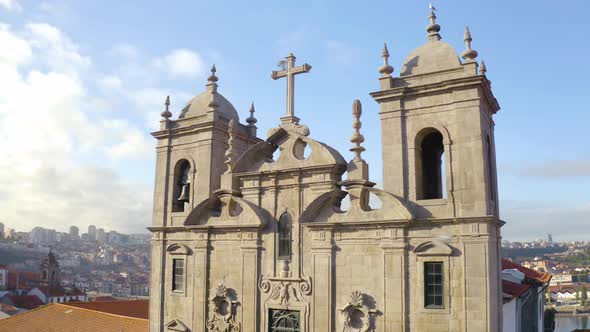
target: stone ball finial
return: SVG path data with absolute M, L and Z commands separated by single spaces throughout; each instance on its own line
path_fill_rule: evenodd
M 465 27 L 464 38 L 466 48 L 462 53 L 461 55 L 464 60 L 469 61 L 474 61 L 478 54 L 478 52 L 472 49 L 471 46 L 472 39 L 470 31 L 468 27 L 468 26 Z
M 384 45 L 382 52 L 383 64 L 379 69 L 379 73 L 381 73 L 382 77 L 386 77 L 391 75 L 392 72 L 393 74 L 394 69 L 393 67 L 389 65 L 388 61 L 389 55 L 390 57 L 386 42 Z
M 161 114 L 162 117 L 167 120 L 172 116 L 172 114 L 169 110 L 170 102 L 170 98 L 171 97 L 167 96 L 165 102 L 165 109 Z

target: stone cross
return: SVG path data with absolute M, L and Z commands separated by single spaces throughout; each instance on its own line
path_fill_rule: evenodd
M 296 57 L 291 53 L 286 57 L 286 66 L 283 70 L 277 71 L 272 71 L 271 77 L 275 80 L 285 77 L 287 78 L 287 92 L 286 115 L 287 118 L 295 118 L 294 111 L 294 85 L 295 81 L 294 79 L 295 75 L 303 73 L 307 73 L 311 70 L 312 66 L 306 63 L 300 66 L 295 67 L 295 61 Z

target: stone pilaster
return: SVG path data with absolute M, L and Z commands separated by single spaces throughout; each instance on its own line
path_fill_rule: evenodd
M 405 317 L 406 305 L 406 278 L 405 274 L 406 268 L 407 245 L 401 240 L 383 239 L 381 243 L 381 247 L 383 254 L 384 297 L 385 301 L 383 314 L 386 328 L 386 331 L 405 331 L 406 321 Z M 403 230 L 391 230 L 394 232 Z
M 194 276 L 193 299 L 193 332 L 206 332 L 208 296 L 208 282 L 209 260 L 209 247 L 208 234 L 205 232 L 201 232 L 197 234 L 198 239 L 193 247 L 194 259 Z
M 241 303 L 240 307 L 242 326 L 242 331 L 256 331 L 259 324 L 259 318 L 258 311 L 259 307 L 258 298 L 258 287 L 256 287 L 259 273 L 259 245 L 256 232 L 248 232 L 242 234 L 242 240 L 240 248 L 241 254 L 242 275 L 241 290 Z
M 313 259 L 313 278 L 314 282 L 313 299 L 313 308 L 312 306 L 313 317 L 311 327 L 311 331 L 315 332 L 332 331 L 334 324 L 334 319 L 333 282 L 333 252 L 332 235 L 331 230 L 318 230 L 313 235 L 312 255 Z

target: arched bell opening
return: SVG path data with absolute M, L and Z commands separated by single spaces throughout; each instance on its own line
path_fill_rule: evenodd
M 191 165 L 187 160 L 183 159 L 178 162 L 174 170 L 174 177 L 173 182 L 174 184 L 172 202 L 172 212 L 185 212 L 185 206 L 190 202 L 191 194 Z
M 446 180 L 445 153 L 443 141 L 443 135 L 436 129 L 432 128 L 428 128 L 421 131 L 416 138 L 416 195 L 418 200 L 435 199 L 440 199 L 446 197 Z

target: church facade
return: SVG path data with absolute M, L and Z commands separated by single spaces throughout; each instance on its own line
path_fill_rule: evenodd
M 287 56 L 283 70 L 272 72 L 272 78 L 287 80 L 287 109 L 278 126 L 261 139 L 257 131 L 253 105 L 244 125 L 232 104 L 219 93 L 214 67 L 204 92 L 190 100 L 177 119 L 173 119 L 167 101 L 160 129 L 152 134 L 158 141 L 154 201 L 151 280 L 150 331 L 298 332 L 351 331 L 500 331 L 502 325 L 500 271 L 500 229 L 495 156 L 493 115 L 500 109 L 485 73 L 485 65 L 476 63 L 477 52 L 472 49 L 469 29 L 465 33 L 466 50 L 459 54 L 442 40 L 433 7 L 426 42 L 406 58 L 398 76 L 394 77 L 386 45 L 382 51 L 383 64 L 379 69 L 379 90 L 370 94 L 380 106 L 383 168 L 383 189 L 376 188 L 369 175 L 368 165 L 363 159 L 362 104 L 354 100 L 352 107 L 352 160 L 346 161 L 337 150 L 312 138 L 311 130 L 294 115 L 294 82 L 296 75 L 310 72 L 310 64 L 296 65 L 294 55 Z

